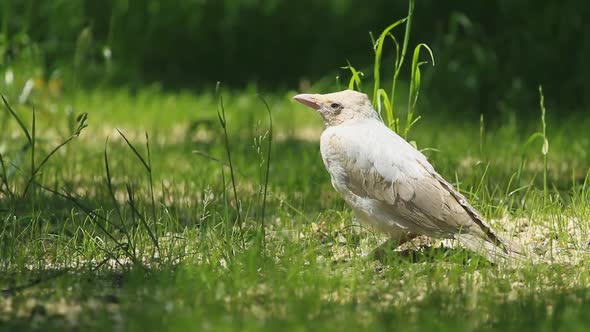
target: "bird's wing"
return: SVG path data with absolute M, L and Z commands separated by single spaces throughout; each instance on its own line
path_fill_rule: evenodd
M 356 125 L 354 130 L 343 128 L 333 134 L 332 143 L 339 146 L 334 149 L 339 154 L 346 180 L 344 181 L 351 192 L 360 197 L 368 198 L 378 201 L 381 209 L 387 210 L 389 214 L 399 222 L 404 222 L 406 227 L 424 234 L 451 237 L 459 233 L 470 233 L 493 242 L 499 242 L 495 234 L 479 214 L 454 187 L 441 177 L 422 154 L 404 140 L 383 125 L 374 124 L 368 125 Z
M 431 174 L 433 178 L 437 180 L 441 186 L 447 190 L 453 198 L 461 207 L 468 216 L 471 221 L 478 226 L 480 230 L 484 233 L 489 241 L 501 247 L 505 250 L 511 250 L 522 251 L 516 248 L 516 245 L 512 244 L 505 240 L 500 238 L 475 208 L 468 203 L 467 199 L 439 174 L 436 171 L 432 170 Z M 511 244 L 511 248 L 503 247 L 507 244 Z

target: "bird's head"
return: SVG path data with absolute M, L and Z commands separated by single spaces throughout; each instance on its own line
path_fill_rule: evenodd
M 368 118 L 379 119 L 378 115 L 373 108 L 367 95 L 353 90 L 346 90 L 328 94 L 300 94 L 293 97 L 296 101 L 316 110 L 321 114 L 326 126 L 335 126 L 350 120 L 366 119 Z

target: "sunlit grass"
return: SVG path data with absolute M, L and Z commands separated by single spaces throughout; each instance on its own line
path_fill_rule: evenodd
M 499 329 L 516 326 L 542 329 L 556 326 L 573 329 L 585 326 L 590 300 L 586 287 L 590 281 L 587 256 L 590 213 L 587 181 L 590 141 L 576 136 L 589 120 L 547 118 L 547 136 L 551 143 L 551 153 L 547 155 L 548 200 L 543 192 L 544 161 L 539 146 L 525 144 L 540 124 L 498 120 L 494 124 L 425 111 L 424 120 L 413 129 L 413 136 L 440 172 L 458 186 L 498 230 L 541 250 L 541 262 L 512 268 L 490 265 L 474 254 L 458 249 L 453 242 L 418 239 L 382 262 L 362 258 L 383 240 L 380 235 L 351 227 L 352 214 L 333 191 L 319 155 L 318 144 L 321 122 L 314 113 L 302 110 L 290 101 L 290 94 L 267 96 L 275 125 L 266 210 L 265 242 L 259 241 L 261 189 L 262 154 L 256 151 L 267 142 L 268 123 L 265 105 L 251 92 L 224 93 L 227 125 L 240 208 L 236 211 L 215 94 L 169 93 L 143 89 L 132 95 L 126 90 L 80 92 L 73 98 L 55 100 L 56 113 L 41 107 L 37 114 L 37 147 L 41 153 L 65 138 L 71 122 L 65 107 L 88 113 L 88 127 L 60 153 L 56 153 L 46 164 L 25 201 L 1 195 L 2 298 L 0 319 L 9 330 L 43 326 L 45 330 L 79 327 L 102 330 L 121 325 L 126 329 L 184 329 L 273 330 L 277 328 L 412 330 L 437 329 Z M 26 140 L 16 121 L 9 120 L 1 137 L 3 161 L 10 166 Z M 11 178 L 16 193 L 24 184 L 14 179 L 30 175 L 29 161 L 19 166 Z M 30 123 L 31 107 L 14 103 L 13 107 L 26 124 Z M 147 169 L 146 131 L 149 135 L 152 187 Z M 226 227 L 235 221 L 240 212 L 243 228 Z

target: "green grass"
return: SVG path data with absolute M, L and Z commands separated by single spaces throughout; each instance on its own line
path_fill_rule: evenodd
M 479 120 L 422 109 L 423 119 L 413 127 L 410 136 L 445 177 L 455 183 L 498 230 L 544 251 L 538 264 L 523 263 L 514 267 L 492 265 L 449 242 L 420 238 L 388 256 L 383 262 L 362 258 L 384 239 L 378 234 L 351 227 L 352 214 L 332 188 L 319 154 L 318 138 L 322 128 L 317 114 L 291 102 L 289 93 L 266 96 L 274 124 L 266 211 L 262 211 L 269 125 L 266 107 L 253 91 L 223 93 L 228 136 L 237 195 L 234 195 L 223 132 L 217 116 L 218 101 L 213 93 L 167 93 L 155 88 L 136 91 L 102 89 L 63 96 L 31 95 L 35 105 L 35 166 L 76 128 L 76 114 L 88 112 L 88 127 L 75 139 L 53 155 L 34 178 L 33 184 L 24 196 L 23 191 L 31 172 L 31 148 L 16 121 L 3 108 L 0 114 L 0 152 L 10 173 L 8 188 L 0 184 L 0 329 L 7 330 L 244 330 L 477 330 L 585 330 L 590 321 L 590 257 L 588 253 L 590 206 L 587 177 L 590 160 L 590 139 L 582 134 L 590 123 L 590 118 L 557 118 L 546 110 L 546 136 L 552 147 L 546 156 L 539 141 L 526 144 L 530 136 L 541 129 L 540 112 L 526 121 L 509 117 Z M 20 105 L 14 92 L 7 99 L 31 134 L 32 104 Z M 544 156 L 547 160 L 548 198 L 544 192 Z M 146 131 L 149 135 L 149 162 L 146 141 Z M 116 128 L 128 139 L 132 149 Z
M 385 240 L 381 235 L 353 225 L 351 211 L 332 189 L 319 154 L 318 138 L 322 130 L 320 117 L 289 99 L 295 92 L 258 96 L 256 90 L 210 92 L 164 91 L 157 85 L 135 89 L 112 89 L 100 84 L 83 91 L 88 50 L 94 47 L 89 28 L 79 33 L 71 66 L 64 66 L 66 76 L 42 74 L 39 60 L 19 55 L 0 84 L 0 93 L 7 98 L 0 115 L 0 330 L 122 330 L 126 331 L 279 330 L 401 330 L 405 331 L 586 330 L 590 320 L 590 241 L 590 190 L 588 182 L 590 159 L 589 117 L 557 117 L 558 110 L 545 109 L 541 87 L 539 108 L 532 104 L 529 115 L 519 118 L 509 111 L 493 118 L 469 117 L 462 113 L 440 113 L 441 106 L 416 103 L 421 86 L 420 51 L 434 65 L 433 53 L 425 43 L 413 48 L 407 87 L 398 79 L 409 44 L 413 5 L 410 0 L 407 17 L 389 26 L 374 42 L 373 76 L 362 82 L 363 73 L 348 65 L 352 78 L 347 85 L 359 89 L 373 85 L 373 102 L 389 125 L 424 151 L 441 174 L 455 184 L 498 231 L 540 252 L 536 262 L 526 260 L 512 266 L 493 265 L 450 241 L 419 238 L 377 261 L 364 257 Z M 406 28 L 401 44 L 392 32 L 403 24 Z M 329 92 L 325 82 L 315 92 Z M 381 74 L 393 76 L 382 83 Z

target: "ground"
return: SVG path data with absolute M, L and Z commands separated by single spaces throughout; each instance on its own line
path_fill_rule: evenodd
M 548 145 L 547 170 L 543 163 L 542 140 L 528 140 L 541 127 L 540 112 L 533 107 L 525 118 L 508 114 L 491 118 L 441 113 L 424 106 L 417 111 L 424 117 L 413 127 L 410 137 L 441 173 L 463 192 L 499 232 L 537 251 L 538 257 L 511 265 L 494 265 L 448 241 L 419 238 L 378 261 L 365 256 L 385 239 L 380 235 L 353 225 L 353 214 L 332 189 L 319 154 L 320 119 L 314 112 L 290 101 L 291 93 L 267 96 L 274 125 L 271 138 L 267 111 L 261 100 L 252 92 L 224 92 L 225 122 L 218 119 L 219 104 L 212 93 L 170 93 L 155 89 L 133 90 L 93 90 L 69 96 L 37 95 L 35 135 L 32 130 L 32 103 L 20 104 L 15 97 L 8 100 L 36 143 L 33 150 L 16 120 L 3 109 L 0 113 L 0 144 L 6 184 L 0 185 L 0 289 L 0 330 L 199 330 L 361 330 L 585 330 L 590 322 L 589 188 L 590 138 L 584 134 L 590 118 L 560 118 L 548 110 L 547 131 Z M 88 112 L 88 127 L 47 161 L 24 192 L 32 170 L 41 165 L 44 157 L 77 127 L 76 116 Z M 268 185 L 265 192 L 269 140 L 271 145 Z M 542 186 L 545 174 L 548 180 L 547 192 Z M 227 142 L 220 122 L 226 123 Z M 29 160 L 34 149 L 35 166 Z

